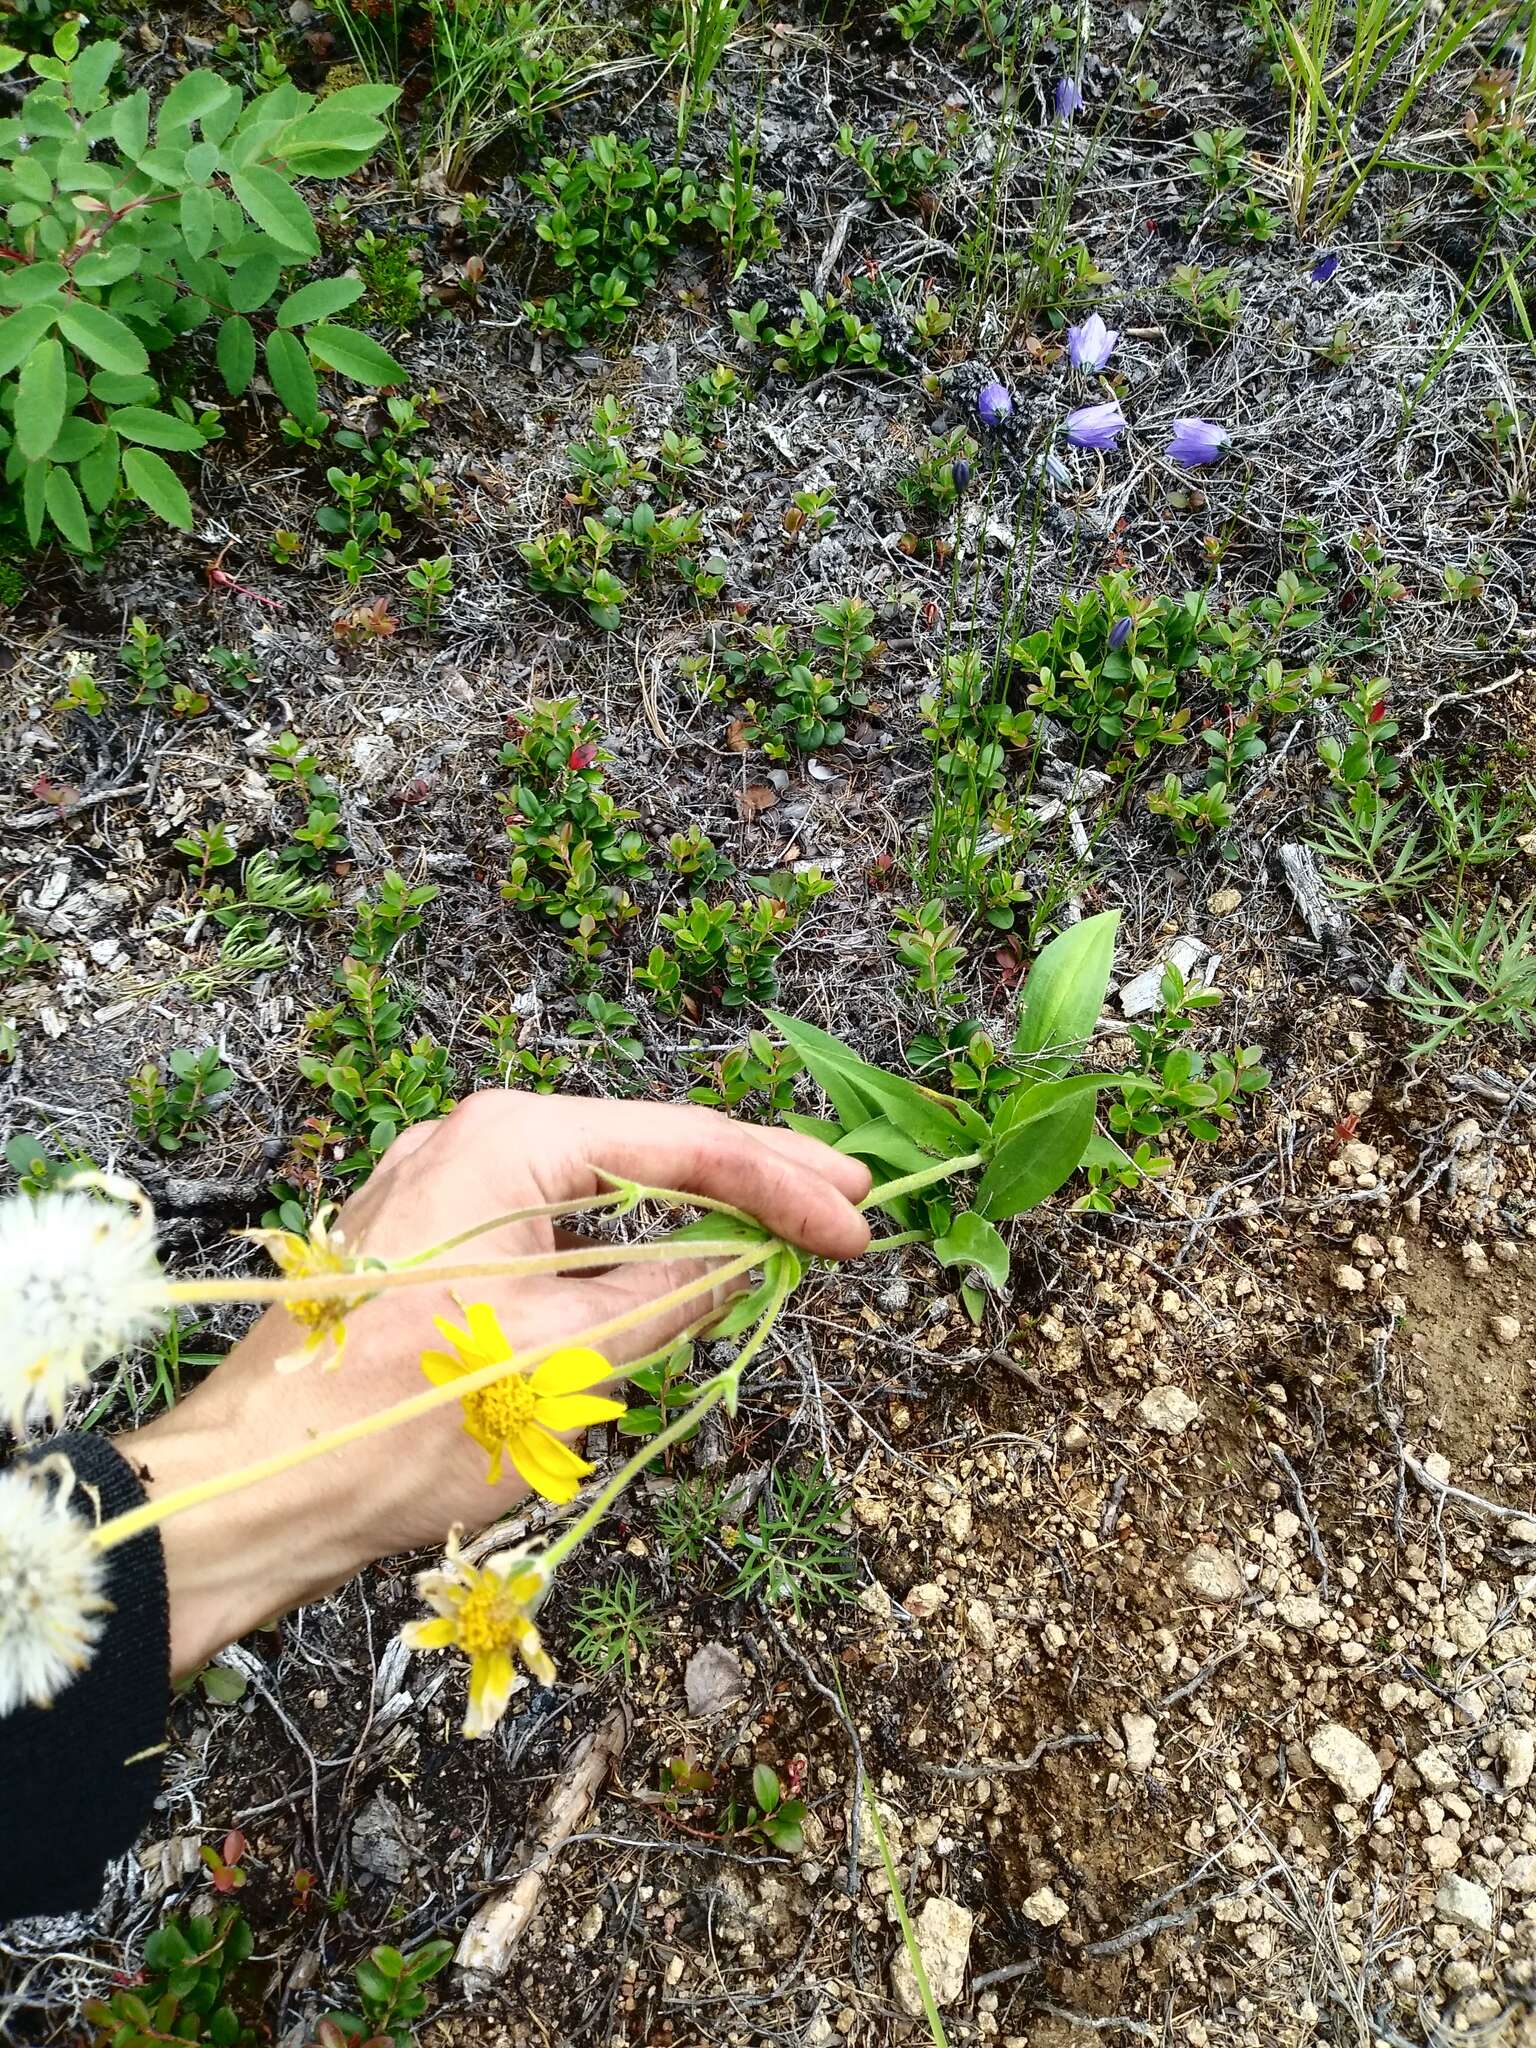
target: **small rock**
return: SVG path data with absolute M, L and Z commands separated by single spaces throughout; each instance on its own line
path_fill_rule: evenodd
M 1229 915 L 1240 907 L 1243 901 L 1242 893 L 1235 889 L 1229 888 L 1215 892 L 1207 898 L 1206 909 L 1212 917 L 1220 917 Z
M 1442 1972 L 1442 1979 L 1447 1989 L 1455 1993 L 1463 1993 L 1476 1987 L 1479 1973 L 1475 1965 L 1465 1958 L 1453 1958 L 1445 1966 Z
M 722 1711 L 745 1695 L 746 1687 L 740 1659 L 734 1650 L 721 1641 L 710 1641 L 701 1645 L 688 1660 L 684 1673 L 685 1691 L 689 1713 L 692 1718 L 703 1719 Z
M 1330 1722 L 1320 1725 L 1308 1742 L 1308 1753 L 1316 1765 L 1353 1805 L 1364 1805 L 1374 1797 L 1382 1781 L 1381 1768 L 1373 1751 L 1355 1734 L 1340 1723 Z
M 873 1581 L 858 1594 L 857 1606 L 879 1623 L 889 1623 L 893 1612 L 893 1603 L 885 1587 L 877 1581 Z
M 913 1587 L 905 1597 L 903 1604 L 907 1612 L 916 1620 L 923 1621 L 932 1619 L 945 1604 L 946 1595 L 942 1587 L 931 1581 Z
M 1536 1737 L 1529 1728 L 1508 1728 L 1501 1736 L 1500 1751 L 1504 1763 L 1503 1780 L 1506 1791 L 1521 1790 L 1528 1785 L 1536 1768 Z
M 1522 1333 L 1522 1326 L 1518 1318 L 1505 1314 L 1496 1314 L 1489 1318 L 1489 1331 L 1497 1342 L 1503 1345 L 1512 1345 L 1519 1341 Z
M 1504 1886 L 1507 1891 L 1528 1895 L 1536 1892 L 1536 1854 L 1526 1853 L 1515 1857 L 1505 1866 L 1501 1874 Z
M 1343 1293 L 1361 1293 L 1367 1284 L 1364 1276 L 1353 1264 L 1341 1263 L 1333 1269 L 1331 1278 L 1335 1287 Z
M 1281 1598 L 1277 1603 L 1277 1611 L 1280 1619 L 1285 1626 L 1302 1631 L 1315 1629 L 1321 1625 L 1325 1610 L 1321 1598 L 1315 1595 L 1294 1595 Z
M 1157 1748 L 1156 1738 L 1157 1722 L 1150 1716 L 1127 1713 L 1122 1715 L 1128 1769 L 1136 1775 L 1142 1775 L 1150 1769 L 1156 1760 Z
M 958 1545 L 968 1544 L 973 1531 L 973 1510 L 970 1502 L 962 1497 L 952 1503 L 942 1516 L 942 1525 L 949 1540 Z
M 1045 1885 L 1025 1899 L 1021 1908 L 1024 1917 L 1045 1928 L 1053 1928 L 1062 1924 L 1068 1917 L 1069 1909 L 1067 1905 L 1051 1887 Z
M 1470 1931 L 1486 1935 L 1491 1934 L 1493 1926 L 1493 1904 L 1490 1894 L 1482 1885 L 1454 1873 L 1447 1873 L 1442 1879 L 1435 1895 L 1435 1911 L 1440 1918 Z
M 1339 1162 L 1352 1173 L 1373 1172 L 1381 1157 L 1379 1148 L 1365 1141 L 1356 1139 L 1345 1143 L 1341 1148 L 1338 1155 Z
M 1199 1404 L 1180 1388 L 1169 1386 L 1153 1387 L 1143 1398 L 1137 1411 L 1144 1426 L 1172 1436 L 1180 1436 L 1196 1421 L 1200 1413 Z
M 1246 1590 L 1246 1583 L 1236 1561 L 1227 1553 L 1210 1544 L 1199 1544 L 1186 1558 L 1181 1568 L 1181 1579 L 1188 1591 L 1206 1604 L 1224 1604 L 1240 1599 Z
M 588 1947 L 600 1936 L 604 1923 L 604 1913 L 601 1904 L 595 1903 L 590 1906 L 580 1922 L 576 1931 L 577 1942 L 583 1949 Z
M 941 2009 L 951 2006 L 962 1996 L 975 1916 L 949 1898 L 929 1897 L 913 1924 L 913 1932 L 935 2004 Z M 890 1972 L 892 1991 L 903 2010 L 915 2019 L 922 2019 L 925 2010 L 912 1963 L 904 1941 L 892 1957 Z
M 380 1791 L 358 1812 L 351 1828 L 351 1851 L 354 1864 L 362 1870 L 395 1886 L 403 1884 L 409 1877 L 419 1857 L 419 1824 L 406 1822 L 398 1808 Z
M 983 1651 L 989 1652 L 995 1647 L 997 1640 L 997 1626 L 991 1606 L 984 1600 L 976 1598 L 967 1602 L 965 1617 L 966 1630 L 972 1641 Z
M 1413 1758 L 1413 1768 L 1425 1786 L 1433 1792 L 1455 1791 L 1460 1781 L 1455 1766 L 1442 1750 L 1432 1746 L 1424 1749 Z

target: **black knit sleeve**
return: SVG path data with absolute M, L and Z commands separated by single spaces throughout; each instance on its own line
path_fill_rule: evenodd
M 0 1720 L 0 1920 L 89 1909 L 96 1901 L 106 1863 L 132 1846 L 159 1789 L 169 1694 L 169 1617 L 163 1550 L 159 1532 L 152 1529 L 108 1553 L 105 1592 L 112 1605 L 91 1662 L 47 1709 L 23 1708 Z M 31 1456 L 62 1454 L 98 1496 L 103 1519 L 138 1505 L 146 1498 L 135 1472 L 105 1437 L 69 1432 L 42 1444 Z M 75 1490 L 80 1512 L 90 1512 L 86 1496 Z

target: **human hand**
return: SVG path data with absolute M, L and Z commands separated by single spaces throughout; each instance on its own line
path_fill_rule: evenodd
M 470 1097 L 446 1119 L 407 1130 L 337 1219 L 349 1249 L 391 1260 L 416 1253 L 503 1212 L 588 1197 L 601 1191 L 599 1171 L 709 1197 L 754 1214 L 772 1233 L 829 1258 L 856 1256 L 869 1237 L 855 1204 L 870 1187 L 866 1167 L 808 1137 L 735 1123 L 711 1110 L 487 1091 Z M 173 1671 L 184 1675 L 261 1620 L 332 1588 L 375 1557 L 441 1542 L 455 1523 L 477 1528 L 512 1508 L 528 1491 L 516 1474 L 488 1486 L 485 1454 L 461 1428 L 461 1410 L 451 1404 L 404 1430 L 368 1438 L 166 1522 L 162 1529 L 171 1594 Z M 120 1451 L 144 1472 L 151 1499 L 201 1477 L 278 1454 L 422 1390 L 421 1351 L 441 1346 L 434 1317 L 461 1321 L 461 1300 L 489 1301 L 515 1349 L 550 1343 L 655 1300 L 709 1270 L 703 1261 L 679 1259 L 572 1275 L 423 1285 L 382 1295 L 348 1314 L 344 1362 L 328 1373 L 312 1360 L 291 1376 L 276 1373 L 277 1361 L 303 1348 L 304 1334 L 284 1309 L 271 1309 L 203 1384 L 166 1414 L 119 1441 Z M 457 1262 L 549 1252 L 571 1240 L 547 1219 L 490 1231 L 450 1256 Z M 709 1296 L 640 1321 L 603 1349 L 616 1366 L 655 1350 L 709 1309 Z

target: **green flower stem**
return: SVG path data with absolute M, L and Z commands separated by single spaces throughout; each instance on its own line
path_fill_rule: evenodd
M 983 1164 L 985 1156 L 979 1151 L 935 1163 L 932 1167 L 919 1170 L 901 1178 L 875 1186 L 858 1206 L 862 1210 L 881 1205 Z
M 290 1301 L 351 1300 L 355 1306 L 380 1294 L 404 1288 L 482 1278 L 516 1278 L 608 1268 L 617 1264 L 661 1262 L 680 1256 L 731 1259 L 742 1250 L 740 1240 L 689 1240 L 680 1249 L 669 1237 L 641 1244 L 600 1246 L 455 1265 L 427 1266 L 409 1265 L 261 1279 L 199 1279 L 169 1283 L 155 1290 L 155 1301 L 176 1304 L 223 1302 L 278 1303 Z M 771 1238 L 752 1247 L 755 1263 L 763 1263 L 774 1242 Z
M 689 1434 L 710 1410 L 724 1401 L 732 1411 L 741 1374 L 768 1336 L 790 1290 L 789 1269 L 783 1260 L 776 1261 L 773 1295 L 751 1335 L 731 1365 L 704 1388 L 697 1399 L 670 1424 L 647 1442 L 609 1479 L 576 1521 L 560 1534 L 538 1561 L 546 1576 L 552 1576 L 561 1562 L 590 1535 L 625 1489 L 653 1463 L 658 1455 Z
M 317 1457 L 416 1420 L 479 1391 L 514 1372 L 527 1371 L 553 1353 L 576 1345 L 597 1344 L 713 1290 L 765 1263 L 765 1247 L 753 1246 L 720 1268 L 588 1328 L 546 1342 L 487 1365 L 311 1439 L 300 1446 L 227 1473 L 200 1480 L 106 1521 L 94 1534 L 95 1547 L 104 1553 L 179 1513 L 286 1472 Z
M 930 1235 L 926 1230 L 915 1229 L 885 1237 L 871 1240 L 866 1249 L 867 1253 L 887 1252 L 915 1243 L 926 1241 Z

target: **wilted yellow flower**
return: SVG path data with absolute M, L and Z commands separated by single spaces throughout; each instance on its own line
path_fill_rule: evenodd
M 542 1684 L 554 1683 L 555 1668 L 544 1648 L 531 1614 L 548 1586 L 544 1571 L 524 1557 L 493 1556 L 483 1568 L 469 1563 L 459 1555 L 456 1536 L 450 1536 L 442 1568 L 417 1575 L 416 1590 L 435 1610 L 434 1618 L 405 1624 L 401 1640 L 411 1649 L 457 1648 L 469 1658 L 468 1701 L 463 1733 L 470 1738 L 490 1733 L 504 1713 L 518 1679 L 513 1653 Z
M 554 1503 L 568 1502 L 594 1467 L 551 1432 L 584 1427 L 625 1414 L 625 1405 L 585 1391 L 609 1376 L 608 1360 L 589 1346 L 568 1346 L 550 1355 L 527 1374 L 517 1370 L 463 1398 L 464 1428 L 490 1455 L 488 1484 L 499 1480 L 503 1453 L 532 1489 Z M 493 1309 L 483 1302 L 465 1307 L 466 1329 L 435 1319 L 455 1355 L 431 1350 L 422 1354 L 422 1370 L 435 1385 L 443 1385 L 512 1356 L 512 1348 Z
M 328 1202 L 315 1211 L 306 1234 L 284 1228 L 254 1228 L 238 1233 L 263 1247 L 285 1277 L 382 1270 L 379 1261 L 348 1252 L 342 1232 L 333 1225 L 338 1205 Z M 341 1363 L 346 1332 L 345 1317 L 370 1298 L 365 1292 L 355 1296 L 286 1301 L 283 1305 L 292 1318 L 310 1333 L 302 1349 L 277 1361 L 278 1371 L 296 1370 L 328 1342 L 334 1347 L 324 1366 L 329 1371 Z

